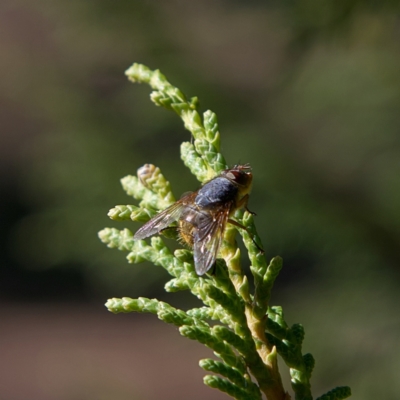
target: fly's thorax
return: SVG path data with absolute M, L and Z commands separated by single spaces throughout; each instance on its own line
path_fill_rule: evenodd
M 222 176 L 218 176 L 204 185 L 199 191 L 195 199 L 195 204 L 199 207 L 205 209 L 223 205 L 231 202 L 235 202 L 237 198 L 238 192 L 238 187 L 232 182 L 228 179 Z

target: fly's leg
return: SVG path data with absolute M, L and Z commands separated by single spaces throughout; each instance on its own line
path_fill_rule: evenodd
M 215 261 L 214 263 L 210 269 L 210 270 L 207 271 L 207 275 L 208 274 L 212 276 L 215 276 L 216 274 L 217 264 Z
M 254 239 L 254 235 L 244 226 L 238 222 L 232 219 L 228 219 L 228 221 L 227 222 L 237 227 L 246 231 L 250 236 L 251 237 L 254 244 L 262 254 L 264 254 L 264 250 L 258 245 Z
M 256 216 L 257 214 L 256 213 L 251 211 L 251 210 L 248 209 L 247 205 L 244 207 L 246 211 L 252 215 Z
M 246 211 L 252 215 L 256 216 L 257 215 L 256 213 L 249 210 L 247 206 L 249 198 L 249 194 L 247 194 L 237 203 L 238 207 L 236 208 L 245 208 Z

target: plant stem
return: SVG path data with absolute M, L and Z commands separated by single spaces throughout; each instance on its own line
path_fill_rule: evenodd
M 245 302 L 245 315 L 248 327 L 260 359 L 252 359 L 253 363 L 247 362 L 250 370 L 258 382 L 260 389 L 266 396 L 268 400 L 289 400 L 290 396 L 284 389 L 280 375 L 277 360 L 277 353 L 276 348 L 269 343 L 265 335 L 266 321 L 266 316 L 259 318 L 256 317 L 250 297 L 247 278 L 243 273 L 240 263 L 240 251 L 237 247 L 235 240 L 236 229 L 232 226 L 228 226 L 225 231 L 223 245 L 221 251 L 221 255 L 225 260 L 229 273 L 230 278 L 234 285 L 237 293 L 240 294 Z M 260 360 L 264 365 L 260 366 Z

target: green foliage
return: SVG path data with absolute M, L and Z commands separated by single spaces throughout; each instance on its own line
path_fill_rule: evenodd
M 130 263 L 149 261 L 166 269 L 173 278 L 164 286 L 167 291 L 189 290 L 204 303 L 205 307 L 182 311 L 156 299 L 136 298 L 109 299 L 105 306 L 113 313 L 144 312 L 156 314 L 164 322 L 178 326 L 181 335 L 204 344 L 211 349 L 221 361 L 206 359 L 200 361 L 200 365 L 204 370 L 223 376 L 206 375 L 204 381 L 206 385 L 220 390 L 237 399 L 261 399 L 264 394 L 268 400 L 286 400 L 291 398 L 283 387 L 277 364 L 278 353 L 290 370 L 292 388 L 297 400 L 312 400 L 310 379 L 314 364 L 313 355 L 301 353 L 305 330 L 299 323 L 290 327 L 286 324 L 281 307 L 272 307 L 269 303 L 272 287 L 282 267 L 282 258 L 276 257 L 268 264 L 260 249 L 261 243 L 255 227 L 253 217 L 249 212 L 237 211 L 234 218 L 248 230 L 239 229 L 248 252 L 255 291 L 251 294 L 248 280 L 240 264 L 240 252 L 235 240 L 237 227 L 229 225 L 226 229 L 218 261 L 214 271 L 201 278 L 195 273 L 192 252 L 186 249 L 178 249 L 172 253 L 160 237 L 152 237 L 149 244 L 143 240 L 134 241 L 132 232 L 127 229 L 106 228 L 99 232 L 100 239 L 110 247 L 129 252 L 127 258 Z M 220 151 L 220 137 L 216 115 L 209 110 L 200 116 L 197 98 L 188 99 L 179 89 L 171 85 L 158 70 L 152 71 L 141 64 L 135 64 L 125 72 L 131 81 L 148 84 L 152 87 L 151 100 L 157 105 L 175 111 L 181 118 L 193 137 L 193 142 L 184 142 L 181 147 L 181 156 L 185 164 L 201 183 L 205 182 L 221 172 L 227 165 Z M 129 205 L 119 205 L 110 210 L 109 217 L 118 221 L 131 220 L 144 222 L 175 201 L 169 183 L 155 166 L 147 164 L 138 170 L 137 176 L 128 176 L 122 179 L 122 185 L 125 191 L 139 201 L 139 206 Z M 351 395 L 349 387 L 338 387 L 320 397 L 319 400 L 345 399 Z M 218 322 L 210 326 L 209 320 Z

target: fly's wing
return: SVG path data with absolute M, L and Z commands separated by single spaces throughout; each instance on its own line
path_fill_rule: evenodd
M 179 200 L 155 216 L 141 227 L 135 234 L 133 238 L 135 240 L 143 239 L 158 233 L 162 230 L 166 228 L 174 222 L 179 220 L 186 206 L 190 203 L 193 193 L 191 193 L 183 197 Z
M 198 275 L 202 275 L 210 269 L 215 262 L 222 240 L 225 227 L 228 220 L 230 209 L 229 203 L 225 208 L 213 214 L 199 213 L 199 219 L 196 224 L 193 234 L 193 239 L 194 243 L 193 247 L 194 253 L 194 259 L 196 271 Z

